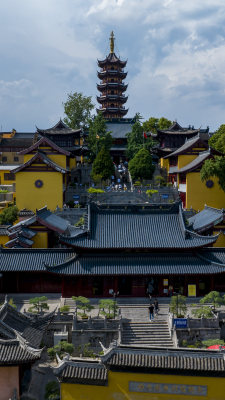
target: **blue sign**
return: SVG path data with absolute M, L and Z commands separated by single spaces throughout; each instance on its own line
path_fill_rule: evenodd
M 160 196 L 164 199 L 168 199 L 169 197 L 169 195 L 167 194 L 163 194 Z
M 73 199 L 75 200 L 79 200 L 80 199 L 80 195 L 73 195 Z
M 176 327 L 177 328 L 187 328 L 187 319 L 185 318 L 174 318 L 174 324 Z

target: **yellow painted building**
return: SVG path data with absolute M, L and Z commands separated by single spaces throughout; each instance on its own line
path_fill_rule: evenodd
M 46 205 L 50 210 L 54 210 L 58 207 L 62 208 L 64 201 L 64 192 L 67 186 L 69 180 L 70 168 L 70 153 L 54 144 L 50 139 L 42 137 L 39 141 L 35 143 L 29 148 L 21 152 L 24 157 L 24 164 L 12 171 L 16 174 L 16 204 L 19 209 L 20 210 L 24 208 L 34 211 L 43 207 Z
M 116 348 L 112 350 L 106 355 L 102 357 L 102 361 L 94 363 L 86 360 L 78 361 L 68 361 L 61 364 L 56 374 L 61 384 L 61 400 L 95 400 L 103 398 L 106 400 L 143 400 L 147 399 L 158 400 L 162 399 L 169 400 L 193 400 L 202 399 L 209 400 L 224 400 L 225 386 L 225 361 L 222 353 L 213 353 L 209 351 L 187 351 L 176 349 L 169 350 L 147 349 Z

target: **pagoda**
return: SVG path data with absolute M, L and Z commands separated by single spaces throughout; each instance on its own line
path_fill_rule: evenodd
M 101 105 L 97 110 L 98 113 L 101 112 L 106 120 L 116 119 L 120 119 L 127 114 L 128 110 L 123 106 L 126 102 L 128 97 L 124 93 L 126 90 L 128 85 L 124 84 L 123 81 L 127 76 L 127 72 L 124 71 L 127 61 L 121 61 L 116 55 L 114 51 L 114 34 L 115 33 L 111 32 L 110 39 L 110 52 L 108 56 L 103 60 L 98 60 L 98 65 L 101 69 L 97 72 L 98 78 L 102 80 L 97 86 L 97 87 L 101 94 L 97 98 L 98 103 Z

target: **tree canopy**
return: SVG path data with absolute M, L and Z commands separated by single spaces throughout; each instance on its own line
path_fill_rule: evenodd
M 151 155 L 147 149 L 143 148 L 141 148 L 137 153 L 129 162 L 128 167 L 133 180 L 139 179 L 140 178 L 141 180 L 146 179 L 151 179 L 154 171 L 154 167 L 152 163 L 152 159 Z
M 218 129 L 212 136 L 209 140 L 209 145 L 213 148 L 225 154 L 225 124 L 222 124 Z
M 7 208 L 6 208 L 1 212 L 0 217 L 0 224 L 3 225 L 12 224 L 16 221 L 18 213 L 18 208 L 16 206 L 12 206 Z
M 100 113 L 95 117 L 89 121 L 89 131 L 88 138 L 87 140 L 90 153 L 90 158 L 92 162 L 104 145 L 105 149 L 109 151 L 111 147 L 112 143 L 112 138 L 111 134 L 108 130 L 107 132 L 106 122 L 101 113 Z
M 82 128 L 87 129 L 89 121 L 91 117 L 91 111 L 92 111 L 94 107 L 91 96 L 86 96 L 81 93 L 76 92 L 68 94 L 67 102 L 63 103 L 64 107 L 64 111 L 66 115 L 65 119 L 64 117 L 64 122 L 70 127 L 74 129 L 77 129 Z
M 143 127 L 138 119 L 134 124 L 132 128 L 132 131 L 127 134 L 127 152 L 126 152 L 128 159 L 132 159 L 139 150 L 144 147 L 148 150 L 151 151 L 152 145 L 153 145 L 153 141 L 152 139 L 148 137 L 144 137 L 144 134 Z
M 160 130 L 168 129 L 172 124 L 173 123 L 169 120 L 163 117 L 162 117 L 159 119 L 154 117 L 150 117 L 147 121 L 143 122 L 143 128 L 145 132 L 151 132 L 156 134 L 157 133 L 157 129 L 162 129 Z
M 219 185 L 224 192 L 225 192 L 225 157 L 219 156 L 215 156 L 214 159 L 207 159 L 204 163 L 201 169 L 200 174 L 201 180 L 204 181 L 208 180 L 211 177 L 217 177 Z
M 106 146 L 103 146 L 97 156 L 93 163 L 92 167 L 91 176 L 94 181 L 97 182 L 101 180 L 105 180 L 111 177 L 114 173 L 114 167 L 113 162 L 110 155 L 109 150 L 104 147 Z

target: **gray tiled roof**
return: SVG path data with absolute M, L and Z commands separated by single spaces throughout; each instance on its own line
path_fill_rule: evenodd
M 10 225 L 0 225 L 0 236 L 7 236 L 9 232 L 8 231 L 8 227 L 9 229 Z
M 12 330 L 14 330 L 20 334 L 22 338 L 23 338 L 28 342 L 31 347 L 37 348 L 39 347 L 45 330 L 47 326 L 53 317 L 53 313 L 50 313 L 43 316 L 37 316 L 31 317 L 22 313 L 18 311 L 7 303 L 4 303 L 0 310 L 0 322 L 3 323 Z
M 90 210 L 90 232 L 76 237 L 71 237 L 61 236 L 61 241 L 75 247 L 96 249 L 101 248 L 141 248 L 156 249 L 161 248 L 165 249 L 186 248 L 193 248 L 206 246 L 216 241 L 217 237 L 210 237 L 202 236 L 189 232 L 185 228 L 181 208 L 179 204 L 174 204 L 166 209 L 155 208 L 147 206 L 137 206 L 134 208 L 125 207 L 119 209 L 111 207 L 110 209 L 98 207 L 92 203 Z
M 63 366 L 61 366 L 59 370 L 55 370 L 54 372 L 58 377 L 61 382 L 74 383 L 87 384 L 91 384 L 93 383 L 99 385 L 106 385 L 108 380 L 108 376 L 107 369 L 104 365 L 97 362 L 76 362 L 70 361 L 65 363 Z
M 0 365 L 13 365 L 32 362 L 40 358 L 40 354 L 39 350 L 38 352 L 28 347 L 29 346 L 24 346 L 18 339 L 12 340 L 1 340 L 0 338 Z
M 54 126 L 48 129 L 41 129 L 37 128 L 37 132 L 43 135 L 47 134 L 54 135 L 62 134 L 63 135 L 80 133 L 81 131 L 81 129 L 79 129 L 75 130 L 69 127 L 60 119 Z
M 197 231 L 198 232 L 203 232 L 213 226 L 214 226 L 223 221 L 225 213 L 224 214 L 224 209 L 218 209 L 211 207 L 205 205 L 205 208 L 201 211 L 188 219 L 188 223 L 192 226 L 193 230 Z
M 160 370 L 158 369 L 175 370 L 187 370 L 195 372 L 201 372 L 205 371 L 210 372 L 220 372 L 225 373 L 225 360 L 223 354 L 219 353 L 216 354 L 208 351 L 193 351 L 171 350 L 164 351 L 159 349 L 155 350 L 143 349 L 130 349 L 116 348 L 103 358 L 105 364 L 110 367 L 125 368 L 140 368 L 153 369 Z
M 182 275 L 205 274 L 216 274 L 225 272 L 225 250 L 212 248 L 214 249 L 201 249 L 197 252 L 167 253 L 131 253 L 89 254 L 76 256 L 72 250 L 60 249 L 2 249 L 0 253 L 0 271 L 3 272 L 25 271 L 30 272 L 47 271 L 58 274 L 78 276 L 87 275 L 91 276 L 132 275 Z
M 46 207 L 36 211 L 37 218 L 37 222 L 40 222 L 49 227 L 50 229 L 55 230 L 58 232 L 65 233 L 70 225 L 70 223 L 66 220 L 54 214 L 49 210 Z
M 163 158 L 170 158 L 170 157 L 178 155 L 184 152 L 193 147 L 199 143 L 202 143 L 202 147 L 208 148 L 207 143 L 207 139 L 209 139 L 209 134 L 207 133 L 198 133 L 198 135 L 186 140 L 184 144 L 176 150 Z
M 201 152 L 195 159 L 188 164 L 183 167 L 176 172 L 181 173 L 182 173 L 194 170 L 202 165 L 203 162 L 210 157 L 211 153 L 210 149 L 207 151 Z
M 126 134 L 132 131 L 133 123 L 123 123 L 117 122 L 119 123 L 114 122 L 110 123 L 111 122 L 107 122 L 106 125 L 107 131 L 109 131 L 111 132 L 111 136 L 115 139 L 120 138 L 127 139 Z

